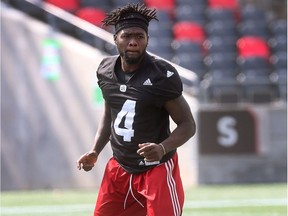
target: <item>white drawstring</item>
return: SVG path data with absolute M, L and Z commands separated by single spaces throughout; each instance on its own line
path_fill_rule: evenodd
M 144 206 L 135 196 L 132 189 L 132 180 L 133 174 L 131 174 L 130 177 L 129 184 L 129 188 L 126 195 L 124 202 L 124 209 L 126 208 L 126 204 L 129 193 L 130 191 L 131 193 L 131 194 L 136 201 L 144 208 Z

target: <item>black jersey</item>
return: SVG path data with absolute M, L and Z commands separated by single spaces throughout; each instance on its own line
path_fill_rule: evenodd
M 178 97 L 182 94 L 182 83 L 176 69 L 166 62 L 155 58 L 146 53 L 140 67 L 128 81 L 124 82 L 119 79 L 115 72 L 115 67 L 117 60 L 119 61 L 120 56 L 115 56 L 104 58 L 100 64 L 97 73 L 98 83 L 102 91 L 103 97 L 110 107 L 112 117 L 110 142 L 113 150 L 113 155 L 119 163 L 127 172 L 134 173 L 142 172 L 152 168 L 156 164 L 150 164 L 144 161 L 143 157 L 137 154 L 138 144 L 147 142 L 160 143 L 170 135 L 169 122 L 169 115 L 164 106 L 165 102 Z M 173 156 L 176 150 L 166 154 L 160 162 L 165 162 Z

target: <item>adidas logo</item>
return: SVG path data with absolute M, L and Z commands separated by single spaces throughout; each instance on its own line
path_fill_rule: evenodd
M 168 71 L 167 72 L 167 78 L 171 77 L 173 74 L 174 76 L 174 72 Z
M 160 161 L 152 161 L 148 162 L 150 161 L 141 160 L 139 164 L 139 166 L 147 166 L 156 165 L 160 164 Z
M 145 85 L 150 85 L 151 87 L 152 84 L 150 79 L 149 78 L 142 84 Z

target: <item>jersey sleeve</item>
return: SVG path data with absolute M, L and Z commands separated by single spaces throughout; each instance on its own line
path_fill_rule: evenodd
M 157 91 L 163 99 L 164 101 L 168 101 L 176 98 L 182 95 L 183 87 L 183 85 L 178 72 L 173 66 L 167 63 L 161 67 L 161 74 L 162 78 L 157 83 L 156 88 Z
M 100 63 L 96 72 L 96 76 L 98 80 L 98 84 L 100 88 L 102 88 L 105 82 L 106 82 L 113 79 L 113 71 L 114 65 L 116 61 L 117 57 L 115 56 L 111 56 L 113 57 L 107 57 L 103 59 Z

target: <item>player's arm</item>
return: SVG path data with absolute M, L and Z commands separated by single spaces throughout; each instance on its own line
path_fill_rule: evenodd
M 105 102 L 104 110 L 104 114 L 101 119 L 99 123 L 98 129 L 95 136 L 93 148 L 90 151 L 85 153 L 77 160 L 76 164 L 78 169 L 81 170 L 82 167 L 85 171 L 87 171 L 91 170 L 94 166 L 97 160 L 98 156 L 105 146 L 108 143 L 111 132 L 111 113 L 109 105 Z
M 172 119 L 176 124 L 177 126 L 167 139 L 162 142 L 163 147 L 164 147 L 166 152 L 172 151 L 182 145 L 186 142 L 195 134 L 196 130 L 196 126 L 195 121 L 188 104 L 184 97 L 181 94 L 181 96 L 173 100 L 171 100 L 165 103 L 165 108 L 168 112 Z
M 147 143 L 139 144 L 139 149 L 137 153 L 144 157 L 148 161 L 159 161 L 166 153 L 175 149 L 182 145 L 187 141 L 195 134 L 196 128 L 195 122 L 189 106 L 183 96 L 181 96 L 173 100 L 166 102 L 164 106 L 173 120 L 177 125 L 175 129 L 170 135 L 170 136 L 161 143 L 161 145 L 154 143 Z

